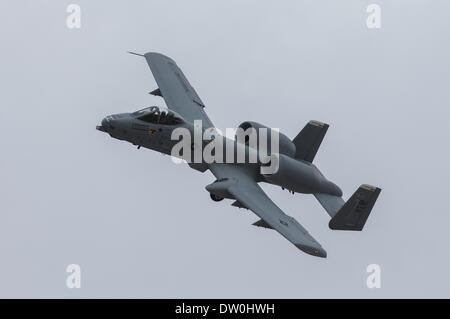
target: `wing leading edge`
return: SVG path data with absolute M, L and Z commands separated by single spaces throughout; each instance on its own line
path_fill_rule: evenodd
M 196 120 L 202 120 L 203 127 L 210 127 L 214 126 L 203 109 L 204 105 L 194 88 L 192 87 L 181 70 L 172 59 L 159 53 L 151 52 L 147 52 L 144 56 L 158 85 L 160 94 L 164 99 L 169 109 L 171 109 L 179 114 L 187 121 L 192 123 Z
M 327 253 L 322 247 L 308 232 L 304 227 L 297 222 L 294 218 L 287 215 L 268 197 L 257 183 L 244 171 L 235 166 L 220 164 L 211 164 L 210 168 L 214 175 L 219 179 L 227 178 L 231 181 L 227 187 L 227 191 L 232 197 L 252 211 L 262 219 L 265 223 L 278 232 L 302 251 L 311 255 L 319 257 L 326 257 Z

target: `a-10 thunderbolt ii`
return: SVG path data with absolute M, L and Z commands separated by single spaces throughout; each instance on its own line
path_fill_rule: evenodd
M 294 193 L 313 194 L 330 216 L 329 227 L 334 230 L 350 230 L 361 231 L 382 189 L 368 185 L 361 185 L 358 189 L 347 201 L 343 201 L 341 189 L 326 178 L 313 163 L 315 156 L 329 126 L 330 125 L 316 121 L 310 121 L 293 140 L 278 131 L 278 154 L 270 154 L 270 146 L 265 149 L 266 154 L 272 155 L 269 160 L 276 159 L 278 169 L 271 174 L 264 174 L 262 168 L 268 164 L 260 159 L 255 163 L 228 161 L 188 161 L 189 166 L 201 172 L 209 169 L 217 179 L 205 187 L 213 200 L 219 201 L 225 198 L 234 200 L 231 205 L 251 210 L 260 218 L 253 225 L 275 230 L 301 250 L 313 256 L 327 257 L 326 251 L 295 219 L 285 214 L 264 192 L 257 183 L 264 182 L 277 185 Z M 172 139 L 172 133 L 177 128 L 183 128 L 194 134 L 199 122 L 201 126 L 201 134 L 214 126 L 205 111 L 205 106 L 176 63 L 170 58 L 161 54 L 150 52 L 143 55 L 131 52 L 145 58 L 152 72 L 158 86 L 151 94 L 162 97 L 167 105 L 167 111 L 155 106 L 146 108 L 136 112 L 110 115 L 103 119 L 97 129 L 108 133 L 111 137 L 166 154 L 173 155 L 171 150 L 178 141 Z M 247 136 L 243 139 L 232 140 L 232 150 L 243 150 L 246 155 L 261 151 L 251 145 Z M 219 135 L 213 138 L 190 144 L 194 154 L 197 149 L 203 150 L 210 143 L 217 143 L 218 138 L 229 141 L 225 136 Z M 245 130 L 251 129 L 258 130 L 269 128 L 255 122 L 245 121 L 238 127 Z

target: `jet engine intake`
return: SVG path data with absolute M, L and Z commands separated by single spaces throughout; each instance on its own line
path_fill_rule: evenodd
M 240 133 L 244 133 L 239 140 L 238 131 L 236 135 L 236 140 L 243 142 L 247 145 L 252 146 L 250 142 L 253 140 L 258 150 L 264 141 L 259 141 L 260 137 L 265 139 L 265 144 L 267 148 L 267 154 L 271 154 L 271 143 L 272 129 L 268 127 L 258 123 L 250 121 L 246 121 L 239 125 L 238 129 L 242 129 Z M 294 157 L 296 153 L 296 146 L 287 136 L 282 133 L 278 132 L 279 151 L 274 150 L 274 152 L 284 154 L 290 157 Z M 265 129 L 266 133 L 260 133 L 260 129 Z

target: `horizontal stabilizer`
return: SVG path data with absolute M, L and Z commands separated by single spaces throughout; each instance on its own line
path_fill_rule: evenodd
M 358 189 L 334 216 L 329 223 L 329 227 L 334 230 L 351 230 L 360 231 L 362 230 L 371 211 L 381 191 L 380 188 L 368 185 L 361 185 Z
M 316 193 L 314 195 L 319 202 L 322 206 L 327 212 L 330 216 L 332 218 L 338 213 L 340 209 L 344 206 L 345 202 L 342 198 L 342 197 L 330 195 L 328 194 Z
M 319 148 L 329 126 L 329 125 L 324 123 L 311 120 L 301 131 L 293 140 L 296 147 L 296 153 L 295 158 L 309 162 L 313 162 L 315 156 Z
M 252 224 L 252 225 L 265 228 L 272 229 L 274 228 L 270 226 L 267 222 L 262 219 L 261 219 L 256 222 Z

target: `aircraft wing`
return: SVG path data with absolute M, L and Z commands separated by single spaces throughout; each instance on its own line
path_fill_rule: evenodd
M 163 96 L 168 108 L 174 111 L 183 117 L 187 121 L 192 123 L 196 120 L 202 120 L 202 126 L 206 128 L 214 126 L 204 110 L 204 105 L 194 88 L 190 84 L 177 64 L 170 58 L 159 53 L 149 52 L 144 55 L 149 66 L 158 85 L 159 89 L 154 90 L 151 94 Z
M 223 183 L 227 194 L 238 202 L 236 206 L 248 208 L 261 218 L 255 225 L 274 229 L 301 250 L 311 255 L 321 257 L 326 257 L 326 252 L 321 246 L 308 232 L 304 227 L 297 222 L 294 218 L 287 215 L 268 197 L 244 167 L 239 167 L 234 165 L 213 163 L 209 165 L 212 172 L 218 179 L 217 183 Z

